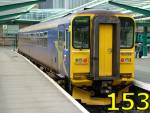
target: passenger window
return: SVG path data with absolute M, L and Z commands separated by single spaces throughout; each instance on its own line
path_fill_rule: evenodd
M 69 32 L 67 28 L 65 31 L 65 49 L 68 49 L 69 47 L 69 38 L 68 40 L 69 36 Z
M 48 38 L 48 33 L 46 32 L 44 32 L 44 38 Z
M 43 34 L 43 39 L 44 45 L 42 46 L 47 47 L 48 47 L 48 34 L 49 33 L 45 32 Z
M 43 34 L 44 36 L 43 32 L 40 32 L 40 38 L 43 38 Z
M 37 37 L 40 38 L 40 33 L 37 33 Z
M 31 32 L 31 38 L 33 38 L 33 34 Z
M 61 31 L 59 31 L 59 39 L 57 40 L 62 41 L 63 39 L 63 32 Z
M 58 43 L 58 47 L 61 49 L 64 48 L 64 36 L 62 35 L 64 35 L 63 32 L 64 31 L 59 31 Z

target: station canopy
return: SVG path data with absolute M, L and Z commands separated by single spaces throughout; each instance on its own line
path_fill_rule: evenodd
M 112 0 L 108 1 L 94 7 L 92 8 L 97 8 L 105 10 L 118 11 L 124 13 L 130 14 L 131 15 L 137 20 L 149 20 L 150 18 L 150 0 Z
M 98 9 L 114 11 L 118 11 L 120 12 L 129 14 L 133 16 L 136 20 L 137 21 L 150 21 L 150 0 L 109 0 L 90 0 L 92 1 L 87 3 L 72 9 L 33 9 L 37 3 L 47 1 L 45 0 L 4 0 L 0 0 L 0 23 L 7 21 L 26 21 L 24 22 L 30 21 L 35 22 L 46 21 L 60 17 L 67 15 L 71 13 L 75 13 L 82 10 L 89 9 Z
M 52 19 L 54 19 L 65 15 L 70 13 L 74 13 L 82 10 L 93 9 L 99 9 L 104 10 L 117 11 L 122 13 L 126 13 L 132 15 L 136 20 L 137 21 L 142 21 L 140 20 L 144 21 L 143 20 L 149 21 L 150 19 L 150 0 L 141 0 L 143 1 L 139 0 L 92 0 L 92 1 L 80 6 L 73 9 L 69 9 L 69 10 L 65 12 L 63 11 L 64 12 L 59 12 L 58 14 L 50 16 L 50 17 L 44 20 L 45 21 Z
M 30 9 L 32 9 L 35 5 L 36 3 L 41 2 L 46 0 L 12 0 L 14 1 L 10 0 L 0 0 L 0 23 L 4 22 L 18 19 L 22 14 L 28 13 Z

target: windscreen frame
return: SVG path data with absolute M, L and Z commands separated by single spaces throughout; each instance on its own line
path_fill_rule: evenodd
M 90 26 L 91 28 L 90 21 L 90 16 L 77 16 L 73 19 L 72 24 L 72 47 L 75 49 L 90 49 L 90 43 L 91 31 Z M 77 18 L 81 18 L 82 17 L 88 18 L 88 32 L 89 30 L 88 35 L 88 41 L 87 39 L 88 43 L 88 47 L 87 48 L 83 48 L 83 46 L 82 46 L 78 48 L 74 46 L 74 42 L 75 36 L 74 38 L 75 32 L 74 33 L 75 26 L 74 28 L 74 23 Z
M 129 17 L 119 17 L 120 23 L 120 49 L 132 49 L 134 47 L 135 37 L 135 23 L 133 19 Z M 130 20 L 132 23 L 133 30 L 132 39 L 132 45 L 129 47 L 121 47 L 121 19 L 128 20 Z

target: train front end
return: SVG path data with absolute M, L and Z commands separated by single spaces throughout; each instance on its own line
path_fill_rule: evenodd
M 117 94 L 116 101 L 118 104 L 122 99 L 122 92 L 128 92 L 129 88 L 132 83 L 134 79 L 134 22 L 132 18 L 124 15 L 106 12 L 87 12 L 85 13 L 81 13 L 76 15 L 72 20 L 70 31 L 71 36 L 70 45 L 70 78 L 72 86 L 72 94 L 75 99 L 79 99 L 83 103 L 91 105 L 107 105 L 111 104 L 111 99 L 107 95 L 113 93 Z

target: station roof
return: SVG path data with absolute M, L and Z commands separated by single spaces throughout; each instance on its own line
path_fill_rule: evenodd
M 12 23 L 10 22 L 17 23 L 27 23 L 31 24 L 38 23 L 45 18 L 49 17 L 50 15 L 54 15 L 59 12 L 61 11 L 65 11 L 68 9 L 37 9 L 32 7 L 34 7 L 38 4 L 35 3 L 46 1 L 44 0 L 14 0 L 12 3 L 12 0 L 0 0 L 0 24 L 4 23 L 8 22 L 6 23 Z
M 34 7 L 36 3 L 41 2 L 46 0 L 12 0 L 14 1 L 10 0 L 0 0 L 0 23 L 3 22 L 8 21 L 19 18 L 21 14 L 23 14 L 28 13 L 30 9 Z
M 119 11 L 119 12 L 131 14 L 134 18 L 138 20 L 143 19 L 147 19 L 145 18 L 150 16 L 150 0 L 141 0 L 143 1 L 139 0 L 111 0 L 109 1 L 108 1 L 94 7 L 92 8 L 97 8 L 102 9 L 114 11 Z
M 66 9 L 31 9 L 30 12 L 22 15 L 20 17 L 18 20 L 22 20 L 29 21 L 27 20 L 37 21 L 41 21 L 46 18 L 50 16 L 54 15 L 60 12 L 60 11 L 64 11 L 64 12 L 68 10 Z
M 0 2 L 0 6 L 4 6 L 9 5 L 20 3 L 32 1 L 33 0 L 14 0 L 12 3 L 12 0 L 1 0 Z
M 91 9 L 100 9 L 105 10 L 118 11 L 122 13 L 126 13 L 132 15 L 137 21 L 141 20 L 146 21 L 150 21 L 150 0 L 109 0 L 92 0 L 92 1 L 82 5 L 73 9 L 67 9 L 69 10 L 63 9 L 32 9 L 35 5 L 36 3 L 41 2 L 46 0 L 13 0 L 13 3 L 12 0 L 0 0 L 0 23 L 6 21 L 13 20 L 25 22 L 29 21 L 34 22 L 40 22 L 41 20 L 46 21 L 52 19 L 53 19 L 64 16 L 70 13 L 75 13 L 82 10 L 90 8 Z M 29 11 L 30 9 L 30 13 Z M 44 19 L 45 18 L 47 19 Z
M 44 20 L 45 21 L 49 20 L 50 19 L 55 19 L 55 18 L 63 16 L 70 13 L 74 13 L 85 9 L 90 9 L 88 8 L 92 9 L 95 8 L 93 9 L 98 9 L 114 11 L 118 11 L 122 13 L 126 13 L 132 15 L 137 21 L 140 20 L 150 20 L 150 0 L 141 0 L 143 1 L 139 0 L 92 0 L 92 1 L 82 5 L 73 9 L 71 9 L 65 12 L 64 11 L 62 12 L 57 13 L 59 14 L 53 15 L 50 17 Z

